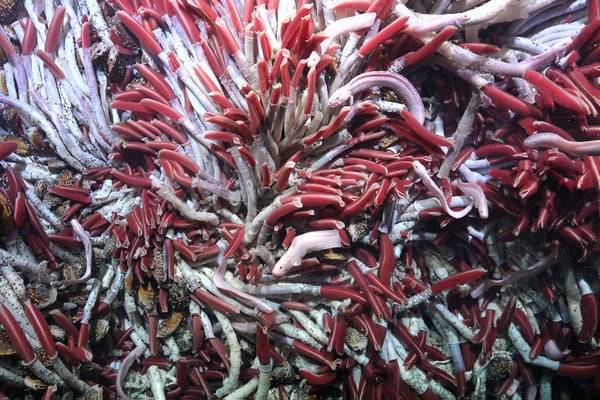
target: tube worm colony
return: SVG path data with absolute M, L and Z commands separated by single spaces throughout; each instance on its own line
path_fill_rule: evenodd
M 597 295 L 599 282 L 600 180 L 599 68 L 600 4 L 595 1 L 394 1 L 390 0 L 286 1 L 127 0 L 67 2 L 26 0 L 0 2 L 2 63 L 0 138 L 1 189 L 0 306 L 0 389 L 10 398 L 27 395 L 36 398 L 280 398 L 441 399 L 514 396 L 546 399 L 600 392 Z

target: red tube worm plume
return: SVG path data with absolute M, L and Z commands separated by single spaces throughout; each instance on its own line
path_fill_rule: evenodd
M 432 293 L 434 295 L 442 291 L 452 289 L 460 285 L 467 284 L 472 282 L 480 278 L 487 273 L 487 269 L 479 268 L 478 269 L 474 269 L 457 273 L 452 275 L 437 282 L 431 287 Z
M 17 150 L 17 143 L 13 141 L 8 141 L 0 143 L 0 160 L 2 160 L 8 156 L 8 155 Z
M 56 385 L 51 385 L 53 386 L 48 386 L 45 391 L 43 397 L 42 395 L 42 400 L 53 400 L 58 390 Z
M 267 333 L 263 327 L 258 324 L 256 326 L 256 354 L 259 360 L 261 366 L 265 366 L 270 364 L 271 357 L 270 356 L 270 346 L 268 337 Z
M 24 304 L 26 313 L 42 346 L 42 347 L 47 354 L 49 358 L 54 359 L 57 354 L 55 343 L 51 333 L 50 328 L 43 315 L 31 300 L 27 299 Z
M 25 365 L 31 365 L 36 359 L 34 351 L 31 345 L 27 339 L 23 331 L 18 324 L 15 318 L 8 308 L 2 303 L 0 303 L 0 322 L 2 323 L 3 327 L 15 349 L 22 359 Z
M 596 333 L 598 325 L 598 308 L 595 296 L 589 284 L 583 279 L 579 279 L 577 283 L 581 294 L 580 303 L 580 307 L 583 321 L 581 329 L 578 335 L 578 340 L 583 343 L 589 342 Z

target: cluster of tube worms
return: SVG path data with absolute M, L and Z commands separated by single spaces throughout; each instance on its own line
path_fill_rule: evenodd
M 0 392 L 9 398 L 306 399 L 556 398 L 600 392 L 597 295 L 600 276 L 598 233 L 600 229 L 600 88 L 600 5 L 597 1 L 357 0 L 317 1 L 271 0 L 92 0 L 80 1 L 0 1 L 1 92 L 0 137 Z

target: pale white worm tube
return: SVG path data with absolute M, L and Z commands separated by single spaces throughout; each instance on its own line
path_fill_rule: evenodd
M 241 348 L 238 340 L 232 325 L 228 318 L 224 315 L 217 311 L 213 310 L 221 326 L 223 333 L 225 336 L 230 352 L 229 357 L 231 365 L 228 377 L 223 380 L 223 386 L 216 391 L 216 394 L 219 398 L 234 391 L 238 385 L 242 362 L 241 357 Z
M 410 112 L 420 124 L 423 124 L 425 116 L 423 103 L 420 95 L 412 84 L 408 79 L 401 75 L 389 72 L 377 71 L 373 71 L 363 73 L 357 76 L 348 83 L 332 93 L 329 99 L 329 107 L 336 107 L 341 105 L 357 94 L 371 87 L 387 87 L 392 89 L 405 103 Z
M 336 230 L 326 230 L 322 231 L 315 231 L 309 232 L 296 236 L 288 249 L 274 266 L 271 274 L 275 277 L 283 277 L 292 267 L 300 265 L 303 257 L 308 253 L 321 250 L 342 247 L 342 243 L 339 234 Z
M 120 398 L 126 400 L 130 398 L 125 394 L 123 388 L 125 378 L 130 369 L 133 365 L 136 359 L 142 356 L 146 349 L 146 345 L 142 345 L 137 347 L 128 354 L 123 360 L 120 367 L 117 372 L 116 381 L 116 391 Z
M 423 183 L 434 195 L 440 204 L 440 205 L 445 212 L 452 217 L 457 219 L 463 217 L 469 213 L 473 206 L 473 203 L 471 203 L 466 207 L 462 210 L 457 212 L 451 209 L 442 190 L 440 189 L 429 175 L 425 167 L 419 161 L 415 161 L 412 163 L 412 167 L 416 174 L 421 178 Z
M 524 139 L 523 143 L 527 146 L 533 148 L 550 148 L 554 147 L 573 156 L 598 155 L 600 154 L 600 140 L 592 140 L 579 142 L 568 140 L 554 133 L 548 132 L 540 132 L 528 137 Z

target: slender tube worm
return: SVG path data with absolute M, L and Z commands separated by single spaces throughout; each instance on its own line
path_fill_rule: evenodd
M 77 237 L 83 244 L 85 252 L 86 264 L 86 268 L 84 274 L 79 278 L 66 280 L 57 282 L 52 282 L 53 286 L 64 284 L 68 285 L 73 284 L 83 283 L 87 281 L 90 277 L 92 272 L 93 254 L 91 241 L 89 233 L 85 231 L 81 224 L 75 219 L 71 219 L 71 225 Z
M 387 87 L 392 89 L 406 104 L 412 115 L 422 124 L 424 121 L 424 107 L 420 95 L 412 84 L 403 76 L 388 72 L 373 71 L 360 74 L 353 79 L 347 84 L 332 93 L 329 102 L 329 107 L 338 107 L 357 94 L 371 87 Z
M 136 359 L 142 356 L 146 349 L 146 346 L 142 345 L 137 347 L 128 354 L 123 360 L 120 367 L 117 372 L 116 381 L 116 389 L 117 393 L 121 399 L 129 399 L 129 397 L 125 394 L 123 385 L 124 385 L 125 378 L 130 369 L 133 365 Z
M 442 190 L 437 186 L 433 180 L 429 175 L 425 167 L 418 161 L 414 161 L 412 164 L 413 169 L 418 176 L 422 179 L 423 183 L 434 195 L 439 202 L 441 207 L 447 214 L 456 219 L 461 218 L 468 214 L 473 207 L 473 203 L 471 203 L 466 207 L 462 210 L 457 212 L 451 209 Z
M 299 266 L 304 256 L 308 253 L 321 250 L 342 247 L 342 243 L 339 234 L 336 230 L 326 230 L 324 231 L 317 231 L 309 232 L 296 236 L 293 240 L 289 248 L 275 265 L 272 272 L 274 277 L 282 277 L 294 266 Z
M 567 140 L 554 133 L 548 132 L 541 132 L 528 137 L 523 141 L 526 146 L 534 148 L 549 148 L 554 147 L 569 154 L 574 156 L 595 155 L 600 155 L 600 140 L 592 140 L 580 142 Z

